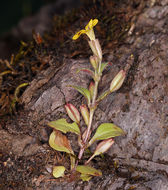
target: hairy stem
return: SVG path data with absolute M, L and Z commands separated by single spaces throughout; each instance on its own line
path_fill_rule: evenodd
M 98 70 L 95 70 L 95 83 L 94 88 L 92 101 L 90 106 L 89 104 L 90 111 L 89 118 L 89 122 L 87 128 L 86 134 L 83 140 L 83 145 L 80 150 L 78 157 L 79 161 L 82 158 L 84 151 L 87 147 L 88 140 L 90 136 L 91 129 L 93 118 L 93 116 L 97 106 L 96 104 L 96 100 L 98 92 L 98 86 L 101 76 L 101 59 L 99 59 L 98 68 Z M 92 45 L 90 45 L 90 42 L 89 44 L 91 48 L 91 49 L 93 48 Z M 78 162 L 77 160 L 76 167 L 78 163 Z M 94 51 L 93 52 L 94 54 Z
M 94 110 L 95 109 L 91 109 L 90 112 L 89 122 L 86 134 L 85 139 L 84 137 L 83 144 L 85 144 L 81 147 L 78 157 L 78 159 L 81 159 L 82 156 L 86 147 L 87 139 L 88 141 L 89 134 L 91 127 L 93 118 Z
M 99 78 L 97 81 L 95 81 L 94 91 L 93 96 L 92 103 L 90 109 L 89 123 L 88 124 L 86 135 L 83 141 L 84 144 L 83 147 L 81 147 L 78 157 L 78 159 L 81 159 L 83 154 L 86 147 L 89 136 L 89 132 L 90 134 L 93 118 L 93 116 L 96 108 L 96 104 L 95 106 L 98 90 L 99 79 L 100 80 Z
M 92 102 L 90 110 L 89 123 L 87 129 L 86 135 L 84 140 L 84 144 L 86 144 L 88 139 L 89 133 L 91 129 L 93 117 L 95 109 L 96 109 L 95 106 L 96 99 L 98 90 L 98 85 L 99 81 L 96 81 L 95 84 L 94 89 Z
M 86 135 L 84 139 L 84 143 L 85 145 L 88 139 L 89 133 L 91 129 L 93 117 L 95 109 L 90 109 L 89 123 L 87 129 Z

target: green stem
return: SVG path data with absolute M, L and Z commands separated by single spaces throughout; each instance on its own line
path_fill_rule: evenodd
M 98 70 L 99 76 L 101 73 L 100 74 L 101 67 L 101 61 L 100 59 L 99 64 Z

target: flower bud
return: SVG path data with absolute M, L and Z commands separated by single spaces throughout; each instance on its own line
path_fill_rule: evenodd
M 98 39 L 96 39 L 94 40 L 89 41 L 89 44 L 92 50 L 93 54 L 97 56 L 101 62 L 102 58 L 102 52 L 100 44 Z
M 80 110 L 86 125 L 88 125 L 89 121 L 89 112 L 87 106 L 84 104 L 83 103 L 80 107 Z
M 73 105 L 69 103 L 70 104 L 66 104 L 65 107 L 66 110 L 68 115 L 71 119 L 73 121 L 77 123 L 81 122 L 80 121 L 80 114 L 76 107 Z
M 89 89 L 91 96 L 92 99 L 94 93 L 94 89 L 95 83 L 93 82 L 91 82 L 89 86 Z
M 90 62 L 92 66 L 95 70 L 98 68 L 98 57 L 94 55 L 92 56 L 90 56 Z
M 97 50 L 97 54 L 100 60 L 102 60 L 102 50 L 98 39 L 96 39 L 95 42 L 95 46 Z
M 94 156 L 98 155 L 105 152 L 111 147 L 114 142 L 115 141 L 111 138 L 109 139 L 107 139 L 103 141 L 98 144 L 94 153 Z
M 114 142 L 115 141 L 111 138 L 109 139 L 104 140 L 98 144 L 94 153 L 90 158 L 85 164 L 87 164 L 96 156 L 105 152 L 111 147 Z
M 124 70 L 121 70 L 114 78 L 111 83 L 110 86 L 110 91 L 113 92 L 119 89 L 122 85 L 126 76 L 126 75 Z

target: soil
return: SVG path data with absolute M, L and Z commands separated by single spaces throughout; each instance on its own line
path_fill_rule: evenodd
M 34 35 L 34 40 L 26 46 L 25 53 L 15 60 L 14 69 L 18 75 L 5 76 L 1 83 L 4 97 L 15 97 L 17 101 L 15 101 L 11 111 L 10 103 L 1 103 L 0 144 L 0 189 L 49 190 L 77 190 L 105 189 L 112 190 L 164 190 L 168 189 L 168 110 L 168 45 L 167 32 L 168 0 L 163 0 L 133 1 L 135 0 L 119 1 L 103 0 L 88 4 L 62 17 L 55 17 L 53 27 L 47 35 L 43 36 Z M 52 150 L 48 143 L 48 139 L 52 130 L 47 126 L 48 122 L 67 116 L 64 109 L 64 104 L 69 101 L 78 107 L 85 99 L 78 93 L 67 85 L 72 84 L 87 87 L 91 80 L 86 73 L 74 74 L 78 68 L 85 67 L 89 62 L 88 58 L 91 53 L 85 41 L 81 38 L 76 42 L 72 42 L 71 37 L 75 31 L 86 24 L 90 18 L 90 14 L 95 18 L 99 18 L 99 23 L 95 30 L 103 48 L 104 60 L 110 62 L 104 74 L 98 90 L 100 94 L 108 88 L 113 77 L 122 69 L 126 71 L 127 77 L 121 89 L 115 93 L 110 95 L 101 102 L 95 114 L 94 129 L 102 122 L 113 122 L 126 132 L 125 136 L 115 138 L 115 143 L 109 151 L 102 157 L 95 157 L 91 163 L 91 165 L 102 170 L 103 175 L 99 177 L 94 177 L 88 183 L 73 179 L 66 174 L 66 178 L 55 179 L 52 175 L 52 167 L 60 164 L 68 167 L 69 163 L 66 155 Z M 17 99 L 14 95 L 15 87 L 24 82 L 29 82 L 28 86 L 17 93 Z M 78 151 L 76 137 L 68 133 L 74 152 Z M 28 72 L 23 68 L 29 68 Z M 94 144 L 91 151 L 95 148 Z

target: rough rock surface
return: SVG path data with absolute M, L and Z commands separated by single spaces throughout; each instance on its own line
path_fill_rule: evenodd
M 94 124 L 95 128 L 99 123 L 105 122 L 113 122 L 120 127 L 126 132 L 126 136 L 116 138 L 115 143 L 108 153 L 108 157 L 109 171 L 103 171 L 103 176 L 92 180 L 89 182 L 74 182 L 70 183 L 55 181 L 50 182 L 43 180 L 38 189 L 46 189 L 55 190 L 74 189 L 78 190 L 105 189 L 112 190 L 121 189 L 126 190 L 130 189 L 145 190 L 151 189 L 154 190 L 164 190 L 168 189 L 168 98 L 168 37 L 167 24 L 168 8 L 168 2 L 164 0 L 159 2 L 151 1 L 151 6 L 147 6 L 143 11 L 136 19 L 133 24 L 134 26 L 133 31 L 129 31 L 128 37 L 123 45 L 111 52 L 107 59 L 114 64 L 106 69 L 105 74 L 101 82 L 99 91 L 100 93 L 108 88 L 111 81 L 120 69 L 130 67 L 127 72 L 127 78 L 122 88 L 114 94 L 111 95 L 101 102 L 95 116 Z M 88 60 L 67 60 L 59 69 L 49 68 L 38 76 L 30 85 L 24 93 L 22 97 L 22 102 L 25 106 L 25 121 L 17 119 L 17 125 L 19 124 L 24 132 L 30 135 L 34 135 L 30 129 L 33 128 L 37 131 L 36 138 L 46 142 L 47 138 L 48 128 L 42 130 L 48 121 L 51 121 L 62 117 L 66 117 L 63 105 L 67 102 L 71 102 L 78 105 L 84 100 L 77 92 L 66 86 L 70 84 L 79 85 L 84 87 L 88 86 L 90 79 L 86 74 L 75 75 L 76 69 L 88 64 Z M 7 127 L 10 133 L 18 126 L 11 126 L 9 121 Z M 114 172 L 114 167 L 112 163 L 115 161 L 119 164 L 119 170 Z M 38 178 L 34 180 L 37 187 Z M 25 125 L 29 123 L 29 126 Z

